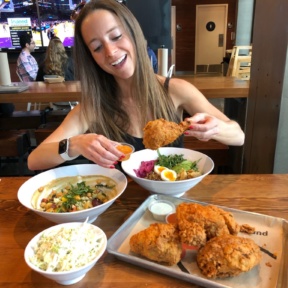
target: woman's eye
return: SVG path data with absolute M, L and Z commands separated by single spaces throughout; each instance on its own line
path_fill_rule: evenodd
M 100 51 L 102 46 L 101 45 L 96 47 L 95 47 L 93 51 L 94 52 L 99 52 Z
M 119 40 L 122 36 L 122 34 L 119 35 L 113 38 L 114 42 L 115 41 Z

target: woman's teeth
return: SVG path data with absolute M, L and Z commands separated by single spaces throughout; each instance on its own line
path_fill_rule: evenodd
M 120 63 L 125 59 L 126 55 L 125 55 L 119 59 L 111 64 L 113 65 L 114 66 Z

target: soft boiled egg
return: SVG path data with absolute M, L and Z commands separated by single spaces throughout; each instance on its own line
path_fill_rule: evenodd
M 158 174 L 159 175 L 161 175 L 161 172 L 164 170 L 169 169 L 163 166 L 157 165 L 155 165 L 154 168 L 154 172 Z
M 176 181 L 177 177 L 177 173 L 173 170 L 168 169 L 164 169 L 161 173 L 160 175 L 162 180 L 165 181 Z

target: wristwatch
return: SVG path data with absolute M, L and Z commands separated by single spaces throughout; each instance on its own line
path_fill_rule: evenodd
M 69 137 L 68 139 L 64 139 L 59 142 L 58 150 L 58 154 L 66 161 L 72 160 L 78 157 L 79 155 L 72 157 L 70 157 L 68 153 L 69 149 Z

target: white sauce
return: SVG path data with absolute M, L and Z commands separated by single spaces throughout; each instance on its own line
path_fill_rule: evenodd
M 167 214 L 171 212 L 172 212 L 173 208 L 172 206 L 166 203 L 162 202 L 158 202 L 158 203 L 153 204 L 150 209 L 151 209 L 151 212 L 156 214 L 160 214 L 162 215 Z

